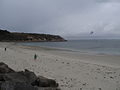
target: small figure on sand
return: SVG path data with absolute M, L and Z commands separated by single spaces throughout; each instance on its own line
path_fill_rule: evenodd
M 37 59 L 37 55 L 35 53 L 34 58 L 35 61 Z
M 91 35 L 95 32 L 91 31 L 90 34 Z
M 6 51 L 6 47 L 4 50 Z

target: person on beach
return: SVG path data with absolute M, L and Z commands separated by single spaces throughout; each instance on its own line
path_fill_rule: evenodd
M 6 47 L 4 50 L 6 51 Z
M 37 55 L 35 53 L 34 58 L 35 61 L 37 59 Z

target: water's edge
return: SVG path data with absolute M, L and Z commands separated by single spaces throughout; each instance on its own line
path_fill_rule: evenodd
M 120 40 L 71 40 L 67 42 L 31 42 L 19 43 L 19 44 L 27 46 L 34 46 L 46 48 L 53 49 L 65 50 L 70 51 L 82 53 L 86 53 L 101 54 L 105 54 L 116 55 L 120 55 Z

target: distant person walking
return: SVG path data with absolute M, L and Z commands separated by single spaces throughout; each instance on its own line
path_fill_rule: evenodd
M 37 59 L 37 55 L 35 53 L 34 58 L 35 61 Z
M 4 50 L 6 51 L 6 47 Z

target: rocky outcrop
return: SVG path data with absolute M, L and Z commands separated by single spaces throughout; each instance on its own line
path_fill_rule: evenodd
M 46 41 L 49 42 L 47 41 L 54 42 L 59 42 L 66 41 L 66 40 L 58 35 L 43 34 L 29 33 L 17 33 L 13 32 L 15 33 L 11 32 L 10 32 L 6 30 L 0 30 L 0 41 L 25 41 L 40 42 L 40 41 L 43 42 L 41 41 L 46 42 Z
M 8 67 L 9 66 L 1 62 L 0 65 L 0 90 L 60 90 L 58 87 L 58 83 L 55 82 L 57 81 L 50 79 L 40 76 L 38 78 L 34 73 L 28 70 L 17 72 L 12 69 Z

